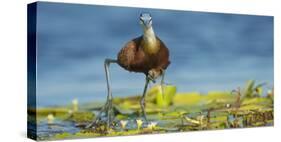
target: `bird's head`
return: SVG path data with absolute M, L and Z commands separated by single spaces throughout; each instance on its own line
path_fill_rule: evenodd
M 141 13 L 140 16 L 140 23 L 144 29 L 148 29 L 152 27 L 152 18 L 150 14 L 148 13 Z

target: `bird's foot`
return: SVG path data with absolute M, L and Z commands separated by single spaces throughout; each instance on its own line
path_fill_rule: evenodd
M 106 122 L 104 121 L 101 121 L 97 122 L 93 122 L 91 127 L 85 129 L 86 131 L 102 134 L 109 134 L 114 130 L 113 123 L 108 127 Z
M 113 123 L 113 119 L 114 115 L 113 117 L 112 105 L 112 101 L 107 101 L 107 102 L 101 109 L 99 113 L 95 119 L 96 120 L 93 120 L 90 124 L 86 126 L 86 129 L 99 129 L 103 128 L 107 131 L 112 129 L 111 128 L 115 125 Z

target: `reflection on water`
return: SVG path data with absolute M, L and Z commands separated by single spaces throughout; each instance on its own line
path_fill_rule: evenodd
M 236 87 L 242 85 L 247 80 L 252 79 L 263 82 L 268 82 L 271 86 L 273 82 L 273 17 L 261 16 L 237 15 L 191 12 L 113 7 L 79 5 L 46 3 L 40 3 L 38 10 L 38 31 L 37 35 L 38 39 L 38 60 L 37 105 L 41 106 L 58 105 L 65 104 L 76 98 L 81 102 L 86 102 L 92 100 L 105 100 L 106 96 L 106 88 L 103 64 L 105 58 L 115 58 L 118 52 L 127 41 L 140 35 L 142 31 L 138 23 L 138 16 L 143 11 L 147 11 L 151 13 L 153 18 L 153 25 L 156 33 L 166 44 L 170 50 L 171 64 L 167 71 L 166 82 L 176 85 L 179 92 L 196 91 L 203 92 L 207 92 L 211 90 L 231 90 Z M 115 65 L 111 65 L 111 69 L 113 93 L 114 96 L 127 96 L 141 93 L 144 85 L 144 76 L 140 74 L 130 73 Z

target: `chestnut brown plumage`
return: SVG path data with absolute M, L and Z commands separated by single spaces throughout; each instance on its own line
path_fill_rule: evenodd
M 105 67 L 108 94 L 106 103 L 101 110 L 95 121 L 87 127 L 91 127 L 96 124 L 101 120 L 101 116 L 102 112 L 105 112 L 107 119 L 106 123 L 108 128 L 111 123 L 113 118 L 112 103 L 112 96 L 109 72 L 109 65 L 112 63 L 116 63 L 126 70 L 131 72 L 144 73 L 146 77 L 146 80 L 144 89 L 143 94 L 141 98 L 140 103 L 142 111 L 145 121 L 147 121 L 145 109 L 145 97 L 148 85 L 150 81 L 154 81 L 160 76 L 162 76 L 161 82 L 162 94 L 163 92 L 164 79 L 165 71 L 170 64 L 169 57 L 169 50 L 165 45 L 154 33 L 152 26 L 152 18 L 149 13 L 142 13 L 140 16 L 140 24 L 142 25 L 144 33 L 143 35 L 132 40 L 127 43 L 120 51 L 117 56 L 117 60 L 115 59 L 105 59 L 104 67 Z
M 151 77 L 155 78 L 159 76 L 155 75 L 149 74 L 149 71 L 154 71 L 152 72 L 160 75 L 162 71 L 166 69 L 170 63 L 169 58 L 169 52 L 167 48 L 163 42 L 157 37 L 156 38 L 157 42 L 156 46 L 159 46 L 159 51 L 154 54 L 147 54 L 143 48 L 144 44 L 143 36 L 134 39 L 126 44 L 121 50 L 118 55 L 117 62 L 118 64 L 126 70 L 134 72 L 138 72 L 143 73 L 146 75 L 152 75 Z

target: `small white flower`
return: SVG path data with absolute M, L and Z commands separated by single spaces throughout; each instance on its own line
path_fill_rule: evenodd
M 230 108 L 231 106 L 228 102 L 226 105 L 226 108 Z
M 126 120 L 121 120 L 120 122 L 122 130 L 123 129 L 125 129 L 126 128 L 126 124 L 129 122 Z
M 47 122 L 48 124 L 52 124 L 54 120 L 54 118 L 53 114 L 48 114 L 47 118 Z
M 78 111 L 78 99 L 74 99 L 72 100 L 73 110 L 74 112 Z
M 137 124 L 137 128 L 140 129 L 143 123 L 144 122 L 140 119 L 138 119 L 136 120 Z
M 78 105 L 78 99 L 73 99 L 72 102 L 73 105 Z
M 69 115 L 73 114 L 73 110 L 68 110 L 68 114 L 71 114 Z
M 157 124 L 157 122 L 150 122 L 150 124 L 148 124 L 147 128 L 149 128 L 151 130 L 155 129 L 155 128 Z

